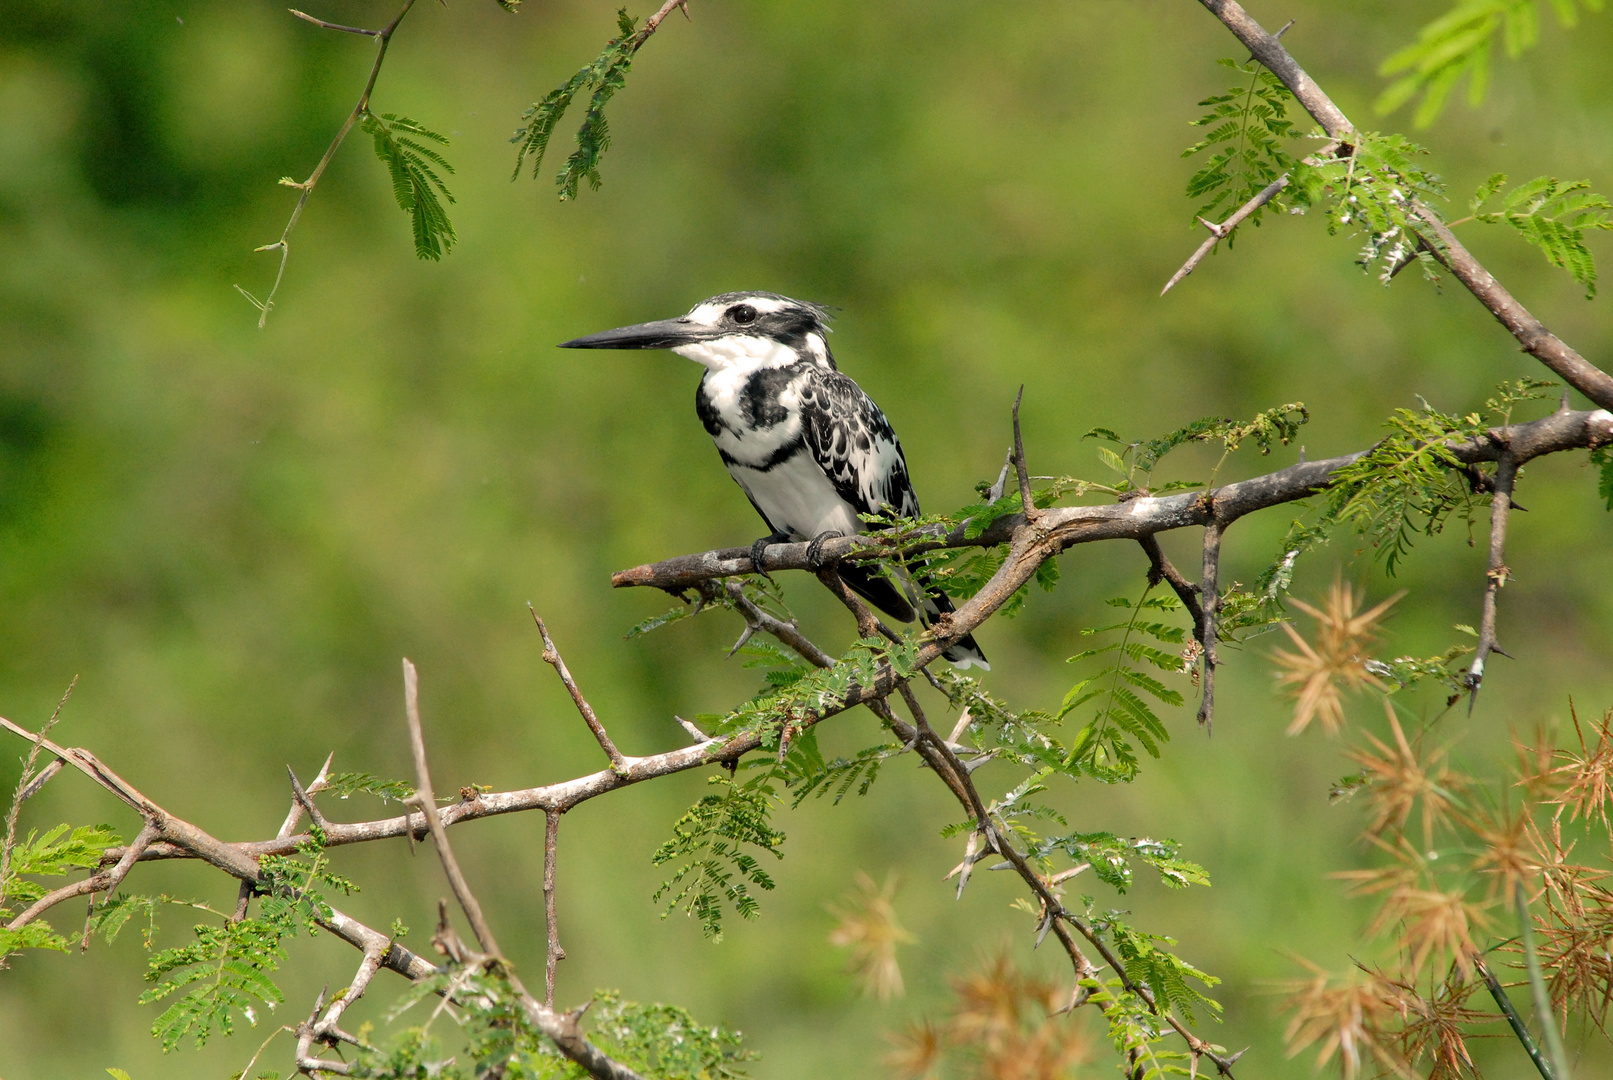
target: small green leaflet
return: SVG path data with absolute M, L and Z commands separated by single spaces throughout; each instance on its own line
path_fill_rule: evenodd
M 772 828 L 767 817 L 778 800 L 768 773 L 741 784 L 726 776 L 711 777 L 709 783 L 722 791 L 702 797 L 674 826 L 674 835 L 659 848 L 651 861 L 659 866 L 685 855 L 691 858 L 653 894 L 656 902 L 669 895 L 663 917 L 680 908 L 700 920 L 705 936 L 715 942 L 723 939 L 724 900 L 745 919 L 756 919 L 760 907 L 749 886 L 771 891 L 775 884 L 755 858 L 740 847 L 749 844 L 780 858 L 785 834 Z
M 1596 269 L 1593 255 L 1583 241 L 1587 230 L 1613 230 L 1613 203 L 1603 196 L 1589 191 L 1589 181 L 1559 182 L 1556 178 L 1541 176 L 1518 186 L 1503 197 L 1500 211 L 1482 213 L 1479 209 L 1499 192 L 1508 178 L 1499 172 L 1480 187 L 1471 203 L 1475 220 L 1489 224 L 1505 223 L 1520 233 L 1529 242 L 1540 248 L 1550 263 L 1569 272 L 1586 290 L 1587 300 L 1594 297 L 1596 289 Z
M 455 201 L 433 166 L 451 174 L 454 169 L 438 152 L 419 140 L 423 139 L 447 146 L 448 138 L 422 126 L 415 120 L 389 113 L 379 115 L 366 111 L 361 122 L 363 130 L 373 136 L 376 155 L 387 166 L 398 205 L 411 215 L 416 255 L 422 259 L 439 260 L 457 239 L 455 233 L 437 194 L 451 203 Z
M 400 781 L 382 779 L 366 772 L 342 772 L 327 778 L 323 790 L 332 791 L 344 800 L 359 792 L 373 795 L 385 801 L 402 802 L 414 796 L 415 790 L 413 785 Z

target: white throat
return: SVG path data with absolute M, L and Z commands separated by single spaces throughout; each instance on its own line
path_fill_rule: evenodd
M 798 358 L 794 350 L 767 337 L 735 334 L 708 341 L 678 346 L 671 350 L 677 354 L 700 363 L 713 373 L 736 371 L 749 372 L 767 368 L 783 367 L 796 362 Z

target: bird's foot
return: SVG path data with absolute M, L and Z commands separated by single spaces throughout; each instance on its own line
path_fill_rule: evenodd
M 752 544 L 750 554 L 753 571 L 771 581 L 771 576 L 767 571 L 764 564 L 764 551 L 769 545 L 786 542 L 791 539 L 790 534 L 781 532 L 777 532 L 758 539 Z
M 840 538 L 845 534 L 836 530 L 826 530 L 811 539 L 805 556 L 809 566 L 815 571 L 822 568 L 822 547 L 827 540 Z

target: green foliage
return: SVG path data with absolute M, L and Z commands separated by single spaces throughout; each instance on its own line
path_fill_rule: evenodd
M 778 801 L 771 774 L 763 774 L 742 784 L 727 776 L 712 776 L 708 782 L 720 791 L 705 795 L 674 824 L 673 836 L 659 847 L 652 860 L 657 866 L 682 858 L 690 858 L 654 893 L 653 901 L 669 895 L 663 917 L 680 908 L 700 920 L 704 934 L 713 941 L 721 941 L 725 900 L 744 919 L 755 919 L 760 907 L 749 886 L 771 891 L 775 884 L 757 860 L 742 847 L 748 844 L 780 858 L 785 834 L 770 827 L 769 814 Z
M 45 896 L 47 888 L 30 878 L 62 876 L 74 870 L 96 868 L 105 850 L 122 842 L 106 825 L 72 827 L 62 823 L 41 834 L 34 830 L 12 846 L 4 880 L 0 882 L 0 967 L 8 955 L 29 948 L 67 951 L 67 939 L 55 932 L 45 920 L 37 919 L 15 930 L 3 926 L 24 908 Z
M 1345 230 L 1361 233 L 1366 237 L 1357 261 L 1365 272 L 1380 265 L 1380 278 L 1386 285 L 1412 257 L 1421 261 L 1426 276 L 1434 276 L 1431 256 L 1419 246 L 1419 235 L 1411 218 L 1416 201 L 1440 197 L 1444 189 L 1440 177 L 1418 165 L 1417 159 L 1427 154 L 1426 149 L 1396 134 L 1350 133 L 1350 143 L 1331 156 L 1310 163 L 1298 162 L 1293 171 L 1294 201 L 1301 206 L 1326 205 L 1329 234 Z
M 1505 174 L 1496 173 L 1479 188 L 1471 204 L 1475 220 L 1490 224 L 1503 222 L 1519 232 L 1526 240 L 1541 249 L 1550 263 L 1569 272 L 1587 291 L 1587 300 L 1595 296 L 1596 272 L 1594 257 L 1583 241 L 1586 230 L 1613 230 L 1613 220 L 1609 216 L 1613 203 L 1603 196 L 1590 192 L 1588 181 L 1561 183 L 1552 177 L 1540 176 L 1517 187 L 1503 197 L 1500 211 L 1481 213 L 1481 207 L 1497 194 L 1507 179 Z
M 561 1054 L 532 1027 L 508 978 L 496 967 L 489 970 L 452 968 L 411 987 L 399 1012 L 428 996 L 452 991 L 467 1044 L 467 1065 L 448 1053 L 429 1031 L 429 1023 L 401 1031 L 386 1050 L 361 1047 L 351 1075 L 376 1080 L 469 1080 L 498 1076 L 508 1080 L 583 1080 L 589 1074 Z M 590 1003 L 591 1029 L 588 1038 L 613 1058 L 644 1075 L 673 1080 L 737 1080 L 745 1076 L 740 1064 L 756 1056 L 742 1048 L 740 1035 L 722 1027 L 702 1025 L 681 1008 L 624 1002 L 616 991 L 597 991 Z
M 1287 105 L 1293 98 L 1277 77 L 1253 59 L 1245 65 L 1228 58 L 1217 63 L 1249 78 L 1246 85 L 1240 84 L 1198 103 L 1210 111 L 1190 124 L 1208 129 L 1204 137 L 1183 152 L 1183 158 L 1211 150 L 1209 159 L 1188 182 L 1186 191 L 1189 199 L 1207 199 L 1195 212 L 1195 217 L 1216 220 L 1240 206 L 1292 168 L 1295 159 L 1283 148 L 1283 141 L 1293 136 L 1293 122 L 1286 118 Z M 1280 211 L 1281 203 L 1275 199 L 1254 211 L 1246 220 L 1258 226 L 1265 210 Z M 1229 248 L 1236 238 L 1236 228 L 1228 239 Z
M 575 139 L 576 147 L 556 179 L 562 200 L 575 198 L 583 179 L 596 191 L 602 183 L 598 168 L 600 159 L 609 147 L 610 137 L 604 110 L 616 91 L 623 87 L 634 55 L 645 39 L 643 32 L 634 33 L 636 20 L 627 15 L 625 8 L 618 11 L 618 37 L 608 41 L 600 54 L 563 84 L 522 114 L 523 125 L 510 141 L 520 144 L 514 174 L 519 177 L 528 154 L 532 155 L 534 177 L 541 165 L 554 129 L 579 93 L 590 93 L 589 104 Z
M 1156 495 L 1213 484 L 1222 464 L 1247 441 L 1253 440 L 1263 456 L 1270 455 L 1274 445 L 1286 445 L 1296 438 L 1300 428 L 1309 421 L 1309 412 L 1303 403 L 1293 402 L 1264 411 L 1245 422 L 1212 416 L 1194 421 L 1165 435 L 1145 441 L 1126 441 L 1109 428 L 1094 428 L 1083 434 L 1083 439 L 1098 439 L 1119 445 L 1122 449 L 1117 452 L 1100 445 L 1097 449 L 1100 459 L 1107 467 L 1124 477 L 1117 490 L 1121 493 L 1145 489 Z M 1151 476 L 1162 459 L 1175 449 L 1188 444 L 1220 442 L 1224 452 L 1206 482 L 1171 482 L 1155 486 Z
M 1158 644 L 1182 646 L 1189 634 L 1184 627 L 1141 617 L 1147 612 L 1176 612 L 1182 605 L 1174 596 L 1149 597 L 1146 590 L 1138 603 L 1119 597 L 1106 602 L 1131 613 L 1125 622 L 1081 630 L 1084 636 L 1120 632 L 1120 640 L 1087 649 L 1068 659 L 1076 664 L 1103 656 L 1111 659 L 1098 670 L 1077 682 L 1066 695 L 1054 719 L 1060 721 L 1091 701 L 1099 702 L 1093 718 L 1079 731 L 1063 760 L 1064 767 L 1107 782 L 1130 782 L 1139 772 L 1138 746 L 1156 759 L 1169 734 L 1150 700 L 1177 708 L 1185 702 L 1181 694 L 1144 669 L 1150 668 L 1176 676 L 1192 671 L 1192 662 L 1181 653 L 1160 648 Z
M 187 990 L 154 1021 L 152 1032 L 168 1051 L 189 1035 L 201 1047 L 215 1031 L 230 1035 L 238 1015 L 256 1026 L 258 1004 L 273 1009 L 284 1000 L 272 977 L 285 957 L 284 939 L 317 932 L 317 922 L 330 916 L 330 908 L 315 886 L 326 885 L 351 893 L 355 886 L 328 871 L 322 847 L 317 842 L 305 843 L 299 850 L 302 859 L 266 855 L 261 861 L 263 874 L 255 889 L 262 896 L 259 916 L 195 925 L 193 943 L 160 951 L 149 960 L 145 979 L 155 985 L 139 997 L 142 1004 L 160 1001 Z
M 1062 852 L 1076 864 L 1089 863 L 1097 878 L 1124 894 L 1133 883 L 1132 859 L 1136 859 L 1157 871 L 1163 884 L 1172 888 L 1183 888 L 1193 885 L 1210 885 L 1208 875 L 1202 866 L 1180 857 L 1179 848 L 1175 841 L 1161 841 L 1145 838 L 1122 839 L 1109 832 L 1087 832 L 1044 839 L 1030 849 L 1029 854 L 1045 860 L 1055 852 Z
M 1606 447 L 1600 447 L 1591 452 L 1591 463 L 1599 467 L 1599 473 L 1597 491 L 1609 511 L 1613 513 L 1613 452 Z
M 1414 115 L 1417 127 L 1427 127 L 1439 116 L 1452 90 L 1463 77 L 1468 76 L 1468 101 L 1475 107 L 1483 101 L 1488 87 L 1491 56 L 1496 35 L 1501 35 L 1507 55 L 1514 58 L 1537 43 L 1539 31 L 1538 0 L 1455 0 L 1451 11 L 1423 27 L 1416 42 L 1387 57 L 1379 69 L 1383 76 L 1401 75 L 1382 92 L 1374 106 L 1380 114 L 1390 113 L 1421 93 L 1422 99 Z M 1571 27 L 1577 24 L 1581 5 L 1588 11 L 1600 11 L 1604 0 L 1551 0 L 1562 26 Z
M 342 772 L 330 776 L 326 781 L 324 790 L 334 792 L 344 800 L 359 792 L 372 795 L 384 801 L 402 802 L 412 797 L 415 792 L 414 786 L 402 781 L 381 779 L 367 772 Z
M 684 1009 L 662 1004 L 646 1005 L 622 1001 L 617 991 L 596 991 L 591 1037 L 614 1057 L 647 1076 L 673 1080 L 737 1080 L 747 1075 L 739 1066 L 757 1055 L 742 1048 L 741 1035 L 724 1027 L 701 1025 Z
M 1420 533 L 1431 536 L 1440 532 L 1449 518 L 1459 511 L 1468 523 L 1485 497 L 1474 492 L 1465 467 L 1450 450 L 1451 442 L 1482 437 L 1490 425 L 1484 414 L 1475 412 L 1460 416 L 1443 413 L 1426 404 L 1421 410 L 1398 409 L 1387 423 L 1391 434 L 1335 474 L 1334 482 L 1327 492 L 1326 520 L 1355 526 L 1393 575 Z M 1555 384 L 1534 380 L 1520 380 L 1500 386 L 1498 394 L 1487 401 L 1486 414 L 1504 424 L 1517 403 L 1542 396 L 1540 391 Z
M 1219 1018 L 1221 1006 L 1189 984 L 1189 978 L 1208 988 L 1216 985 L 1220 980 L 1199 970 L 1160 946 L 1177 944 L 1173 938 L 1138 931 L 1120 920 L 1117 913 L 1112 913 L 1101 925 L 1111 936 L 1129 979 L 1134 983 L 1148 988 L 1160 1010 L 1175 1009 L 1191 1023 L 1196 1022 L 1193 1010 L 1198 1006 L 1208 1007 L 1212 1016 Z
M 898 742 L 890 742 L 863 749 L 850 758 L 840 757 L 826 762 L 819 748 L 815 729 L 809 729 L 792 741 L 785 760 L 779 767 L 778 776 L 793 792 L 792 808 L 797 807 L 810 796 L 821 798 L 834 791 L 833 802 L 838 805 L 855 784 L 857 796 L 865 795 L 878 777 L 881 766 L 885 761 L 908 749 Z
M 437 194 L 451 203 L 455 201 L 435 169 L 453 173 L 453 167 L 437 152 L 420 139 L 447 146 L 448 138 L 422 126 L 415 120 L 393 114 L 377 115 L 366 110 L 361 123 L 362 129 L 373 137 L 375 153 L 386 166 L 391 178 L 395 197 L 400 207 L 411 216 L 416 257 L 438 261 L 457 239 L 455 233 Z

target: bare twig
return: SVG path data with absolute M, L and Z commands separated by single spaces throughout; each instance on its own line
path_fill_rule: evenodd
M 1199 600 L 1199 586 L 1187 580 L 1163 553 L 1156 536 L 1151 535 L 1139 538 L 1139 544 L 1150 559 L 1148 581 L 1151 586 L 1157 585 L 1162 581 L 1168 582 L 1193 620 L 1195 636 L 1202 646 L 1204 642 L 1204 612 Z
M 286 819 L 276 835 L 282 837 L 289 836 L 300 821 L 304 811 L 304 802 L 294 794 Z M 328 783 L 330 769 L 333 762 L 334 752 L 328 755 L 313 781 L 306 787 L 304 794 L 310 796 L 325 790 Z
M 64 759 L 59 755 L 42 770 L 38 776 L 33 776 L 33 769 L 42 748 L 46 745 L 48 733 L 55 725 L 78 680 L 76 673 L 51 715 L 35 738 L 26 759 L 5 818 L 4 837 L 0 844 L 0 901 L 4 898 L 5 883 L 8 879 L 10 863 L 15 841 L 16 828 L 21 806 L 60 770 Z
M 1022 511 L 1027 521 L 1035 521 L 1042 512 L 1035 507 L 1031 490 L 1021 431 L 1019 414 L 1024 388 L 1022 383 L 1016 396 L 1012 412 L 1012 419 L 1014 446 L 1013 459 L 1022 501 Z
M 1499 591 L 1512 573 L 1505 563 L 1505 544 L 1512 493 L 1519 466 L 1510 456 L 1503 456 L 1498 464 L 1491 504 L 1491 521 L 1485 589 L 1483 599 L 1478 641 L 1474 658 L 1462 680 L 1469 691 L 1469 715 L 1473 710 L 1489 657 L 1493 654 L 1510 655 L 1498 645 L 1496 623 Z
M 418 788 L 413 799 L 425 817 L 446 875 L 457 900 L 467 918 L 483 952 L 502 961 L 502 954 L 482 911 L 459 866 L 449 843 L 435 803 L 429 772 L 418 705 L 418 676 L 415 666 L 404 658 L 403 667 L 406 702 L 406 717 Z
M 529 603 L 529 610 L 540 633 L 544 647 L 542 659 L 553 667 L 562 681 L 580 714 L 609 760 L 614 771 L 621 771 L 626 768 L 627 761 L 610 738 L 595 712 L 585 698 L 568 670 L 543 621 Z
M 300 183 L 285 178 L 280 183 L 298 189 L 300 194 L 281 236 L 277 241 L 255 248 L 257 252 L 280 251 L 280 259 L 273 286 L 261 302 L 237 284 L 236 289 L 260 310 L 259 329 L 264 327 L 283 279 L 290 252 L 290 238 L 297 225 L 313 191 L 333 157 L 354 126 L 366 112 L 393 34 L 416 1 L 404 0 L 400 10 L 386 26 L 379 30 L 369 30 L 325 22 L 293 9 L 292 14 L 301 19 L 324 28 L 372 37 L 376 43 L 376 56 L 361 95 L 309 177 Z
M 1213 722 L 1215 672 L 1218 661 L 1217 634 L 1217 620 L 1220 604 L 1218 573 L 1223 526 L 1218 521 L 1211 521 L 1204 529 L 1202 565 L 1199 593 L 1201 599 L 1202 697 L 1197 716 L 1198 721 L 1209 733 Z M 1212 512 L 1215 493 L 1206 494 L 1206 499 L 1212 502 Z
M 1252 197 L 1220 223 L 1213 223 L 1202 218 L 1198 219 L 1211 234 L 1168 281 L 1162 289 L 1160 295 L 1164 295 L 1190 274 L 1220 241 L 1228 236 L 1240 223 L 1275 197 L 1289 185 L 1290 177 L 1285 173 Z
M 544 1004 L 550 1008 L 554 1006 L 556 977 L 558 961 L 565 958 L 565 952 L 559 941 L 555 889 L 558 830 L 560 811 L 547 811 L 546 818 L 543 879 L 542 886 L 545 906 L 546 940 L 545 993 Z

